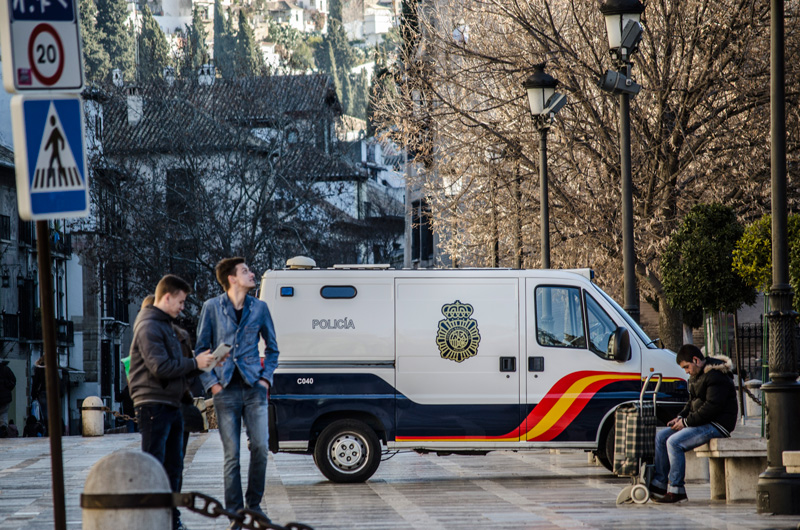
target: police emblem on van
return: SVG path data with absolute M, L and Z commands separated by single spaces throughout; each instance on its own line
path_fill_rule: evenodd
M 442 358 L 452 360 L 459 363 L 478 354 L 478 347 L 481 339 L 477 321 L 470 317 L 475 309 L 469 304 L 464 304 L 457 300 L 453 303 L 444 305 L 440 311 L 446 318 L 438 322 L 438 330 L 436 338 L 436 342 Z

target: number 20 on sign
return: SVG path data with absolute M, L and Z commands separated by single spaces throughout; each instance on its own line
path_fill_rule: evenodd
M 3 79 L 6 90 L 10 92 L 79 92 L 84 85 L 80 45 L 77 0 L 0 0 L 0 25 L 2 29 Z

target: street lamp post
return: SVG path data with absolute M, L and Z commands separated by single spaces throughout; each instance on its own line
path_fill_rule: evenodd
M 763 386 L 767 413 L 767 468 L 759 477 L 757 489 L 757 512 L 785 515 L 800 514 L 800 474 L 788 473 L 783 463 L 783 451 L 800 451 L 800 385 L 797 381 L 797 370 L 794 331 L 797 314 L 792 308 L 793 293 L 789 281 L 787 229 L 786 161 L 785 76 L 784 37 L 784 0 L 771 0 L 771 164 L 772 236 L 772 274 L 773 284 L 769 293 L 770 311 L 767 316 L 769 324 L 769 365 L 771 381 Z
M 645 7 L 637 0 L 608 0 L 600 9 L 605 18 L 611 56 L 618 71 L 608 71 L 599 81 L 599 88 L 619 96 L 620 118 L 620 145 L 623 233 L 624 309 L 635 321 L 639 322 L 639 304 L 636 286 L 635 267 L 636 260 L 633 231 L 633 193 L 631 166 L 630 125 L 630 98 L 640 92 L 641 86 L 631 80 L 632 67 L 631 56 L 637 50 L 642 34 L 640 16 Z
M 532 116 L 540 133 L 539 151 L 541 219 L 541 244 L 542 268 L 550 269 L 549 207 L 547 164 L 547 133 L 553 122 L 554 116 L 566 103 L 566 96 L 555 92 L 555 89 L 559 83 L 556 79 L 544 72 L 545 63 L 534 65 L 534 73 L 524 81 L 523 86 L 526 90 Z

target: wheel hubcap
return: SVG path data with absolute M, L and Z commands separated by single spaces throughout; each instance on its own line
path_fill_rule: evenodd
M 368 447 L 366 441 L 356 433 L 348 432 L 339 434 L 329 445 L 328 458 L 330 463 L 340 471 L 346 473 L 354 473 L 360 470 L 366 464 L 368 453 Z

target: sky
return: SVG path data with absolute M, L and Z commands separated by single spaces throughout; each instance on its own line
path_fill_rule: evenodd
M 13 141 L 10 110 L 10 104 L 12 95 L 4 90 L 6 89 L 0 89 L 0 142 L 3 145 L 13 149 Z M 0 68 L 0 80 L 2 80 L 2 72 Z

